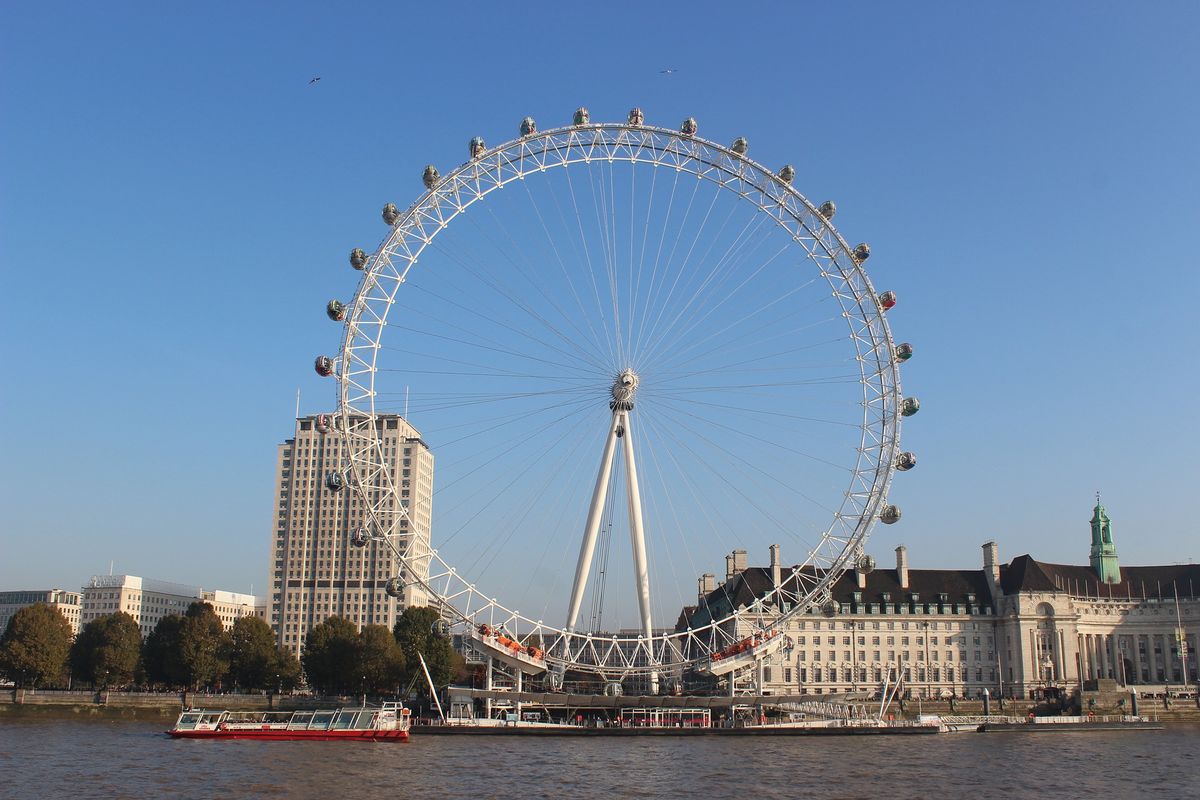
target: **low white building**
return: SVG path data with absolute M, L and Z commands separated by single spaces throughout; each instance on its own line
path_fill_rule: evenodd
M 0 636 L 5 631 L 12 617 L 20 608 L 39 603 L 45 603 L 58 609 L 63 615 L 71 626 L 72 634 L 77 634 L 80 628 L 81 608 L 81 597 L 79 593 L 61 589 L 48 589 L 46 590 L 24 590 L 0 592 Z
M 261 615 L 257 609 L 266 607 L 264 602 L 252 595 L 216 590 L 206 591 L 197 587 L 128 575 L 97 575 L 82 590 L 80 624 L 85 625 L 98 617 L 122 611 L 131 615 L 138 624 L 143 637 L 149 634 L 163 617 L 173 614 L 184 615 L 192 602 L 201 601 L 211 604 L 227 631 L 238 617 Z

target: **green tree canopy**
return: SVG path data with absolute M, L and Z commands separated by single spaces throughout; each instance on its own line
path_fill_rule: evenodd
M 234 621 L 230 634 L 231 645 L 229 653 L 229 678 L 233 684 L 243 689 L 253 689 L 276 688 L 276 664 L 278 656 L 273 632 L 268 624 L 258 617 L 244 616 Z
M 328 694 L 348 694 L 357 692 L 360 687 L 362 673 L 358 670 L 359 656 L 358 630 L 354 623 L 344 617 L 333 616 L 312 627 L 307 634 L 301 659 L 308 682 L 317 692 Z
M 294 654 L 289 650 L 276 646 L 272 663 L 272 670 L 271 674 L 273 682 L 268 688 L 279 691 L 290 691 L 301 683 L 303 676 L 303 672 L 300 662 Z
M 437 610 L 431 607 L 406 607 L 394 626 L 394 635 L 405 657 L 406 683 L 417 677 L 419 685 L 424 686 L 425 682 L 417 654 L 423 655 L 435 686 L 441 688 L 449 683 L 454 670 L 454 652 L 449 638 L 434 633 L 434 624 L 441 619 Z
M 196 601 L 189 606 L 179 632 L 179 657 L 188 685 L 195 689 L 213 685 L 227 673 L 229 665 L 228 656 L 230 645 L 229 636 L 224 630 L 220 619 L 211 605 L 202 601 Z
M 375 695 L 394 694 L 405 680 L 405 659 L 399 645 L 391 632 L 384 625 L 367 625 L 359 635 L 359 672 L 362 678 L 364 692 Z
M 139 627 L 132 616 L 124 612 L 116 613 L 99 617 L 86 624 L 72 646 L 69 658 L 72 671 L 77 679 L 102 688 L 125 685 L 131 682 L 139 666 L 142 642 Z
M 171 614 L 161 618 L 151 633 L 147 636 L 143 648 L 143 663 L 147 680 L 151 683 L 171 687 L 181 687 L 187 685 L 187 675 L 180 658 L 180 635 L 185 620 L 183 616 L 176 614 Z
M 20 686 L 35 686 L 59 683 L 66 673 L 66 662 L 71 647 L 72 635 L 70 624 L 56 607 L 42 602 L 17 609 L 0 639 L 0 674 L 4 674 Z

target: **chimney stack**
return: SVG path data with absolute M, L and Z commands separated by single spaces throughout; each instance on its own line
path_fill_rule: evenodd
M 901 589 L 909 589 L 909 573 L 908 568 L 907 549 L 903 544 L 896 548 L 896 566 L 898 579 Z
M 770 547 L 770 563 L 772 583 L 773 589 L 778 590 L 781 584 L 781 575 L 780 544 L 772 544 Z
M 711 573 L 706 573 L 701 575 L 698 581 L 698 603 L 702 603 L 705 597 L 715 589 L 715 576 Z
M 983 544 L 984 567 L 994 603 L 998 600 L 1000 589 L 1000 567 L 998 553 L 998 545 L 993 540 Z
M 855 572 L 857 581 L 857 585 L 860 590 L 866 589 L 867 579 L 867 573 L 860 569 L 856 565 Z
M 747 551 L 743 549 L 734 550 L 732 554 L 733 558 L 733 564 L 734 574 L 738 574 L 746 570 L 747 566 Z
M 726 572 L 725 581 L 728 582 L 736 573 L 734 565 L 734 556 L 731 554 L 725 556 L 726 564 Z

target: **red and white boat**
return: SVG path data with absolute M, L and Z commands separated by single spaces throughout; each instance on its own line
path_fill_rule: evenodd
M 166 733 L 175 738 L 214 739 L 305 740 L 408 741 L 410 725 L 410 711 L 398 703 L 387 702 L 378 707 L 354 707 L 329 710 L 304 710 L 277 712 L 190 709 L 182 712 L 174 727 Z

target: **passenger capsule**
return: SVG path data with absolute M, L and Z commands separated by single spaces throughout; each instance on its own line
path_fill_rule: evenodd
M 869 244 L 865 243 L 860 243 L 854 249 L 853 253 L 855 260 L 859 263 L 865 262 L 870 256 L 871 252 Z
M 351 266 L 357 270 L 363 270 L 367 262 L 368 257 L 365 251 L 360 248 L 354 248 L 351 252 L 349 258 Z M 387 208 L 390 207 L 394 212 L 395 208 L 393 204 L 389 204 L 384 210 L 384 219 L 387 220 Z
M 525 117 L 520 124 L 520 135 L 524 137 L 532 135 L 537 132 L 537 126 L 533 117 Z
M 909 417 L 913 416 L 919 411 L 920 403 L 918 399 L 914 397 L 904 398 L 900 408 L 902 416 Z
M 423 175 L 423 182 L 426 188 L 431 190 L 436 186 L 440 179 L 440 175 L 437 169 L 432 165 L 427 165 L 424 170 Z
M 334 321 L 344 321 L 347 311 L 347 307 L 340 301 L 332 298 L 328 303 L 326 309 L 327 316 Z
M 730 149 L 735 153 L 739 155 L 745 155 L 748 150 L 748 140 L 744 137 L 738 137 L 731 145 Z
M 328 433 L 330 429 L 329 415 L 321 414 L 316 417 L 314 426 L 318 433 L 323 435 Z
M 431 628 L 431 633 L 436 637 L 444 639 L 449 637 L 450 631 L 450 625 L 443 619 L 439 619 L 432 623 Z
M 315 370 L 320 376 L 325 377 L 331 376 L 334 371 L 334 362 L 330 357 L 322 355 L 316 358 L 314 365 Z
M 832 201 L 825 201 L 820 206 L 818 210 L 822 217 L 823 217 L 827 220 L 832 220 L 836 213 L 837 209 L 836 204 Z
M 471 139 L 469 143 L 469 150 L 471 159 L 474 160 L 480 158 L 486 150 L 486 145 L 483 138 L 478 136 Z
M 392 577 L 387 580 L 384 590 L 387 595 L 394 598 L 399 598 L 402 594 L 404 586 L 402 580 L 398 577 Z
M 795 170 L 793 166 L 789 164 L 782 167 L 777 174 L 780 180 L 789 186 L 793 181 L 795 176 Z
M 821 605 L 821 610 L 824 615 L 828 617 L 834 617 L 838 612 L 840 607 L 838 602 L 834 600 L 829 600 Z
M 856 570 L 862 573 L 867 574 L 873 572 L 876 566 L 875 559 L 871 556 L 863 553 L 857 560 L 855 566 Z
M 366 546 L 369 543 L 370 539 L 369 533 L 365 527 L 357 527 L 353 532 L 351 536 L 350 542 L 352 546 L 361 548 Z
M 884 291 L 879 297 L 879 302 L 881 306 L 885 311 L 893 308 L 897 303 L 897 295 L 892 291 Z
M 883 509 L 880 515 L 880 520 L 886 524 L 893 524 L 900 520 L 901 516 L 901 511 L 896 505 L 886 505 Z
M 340 492 L 344 485 L 344 479 L 340 472 L 332 471 L 326 474 L 325 481 L 325 485 L 328 490 L 332 492 Z
M 628 124 L 632 126 L 642 126 L 644 123 L 644 116 L 643 112 L 640 108 L 636 107 L 631 109 L 628 115 Z
M 904 471 L 908 471 L 915 467 L 917 463 L 917 459 L 914 453 L 906 451 L 899 454 L 896 459 L 895 465 L 897 470 Z
M 400 213 L 396 206 L 392 203 L 387 203 L 382 210 L 382 217 L 384 222 L 389 225 L 394 225 L 396 221 L 400 218 Z
M 590 116 L 588 109 L 585 107 L 580 107 L 574 112 L 573 119 L 573 125 L 580 126 L 589 124 Z
M 914 351 L 913 346 L 909 343 L 901 343 L 895 347 L 895 356 L 897 360 L 902 362 L 910 359 L 913 355 Z
M 681 124 L 681 133 L 686 136 L 694 136 L 698 129 L 697 121 L 693 118 L 689 117 Z

